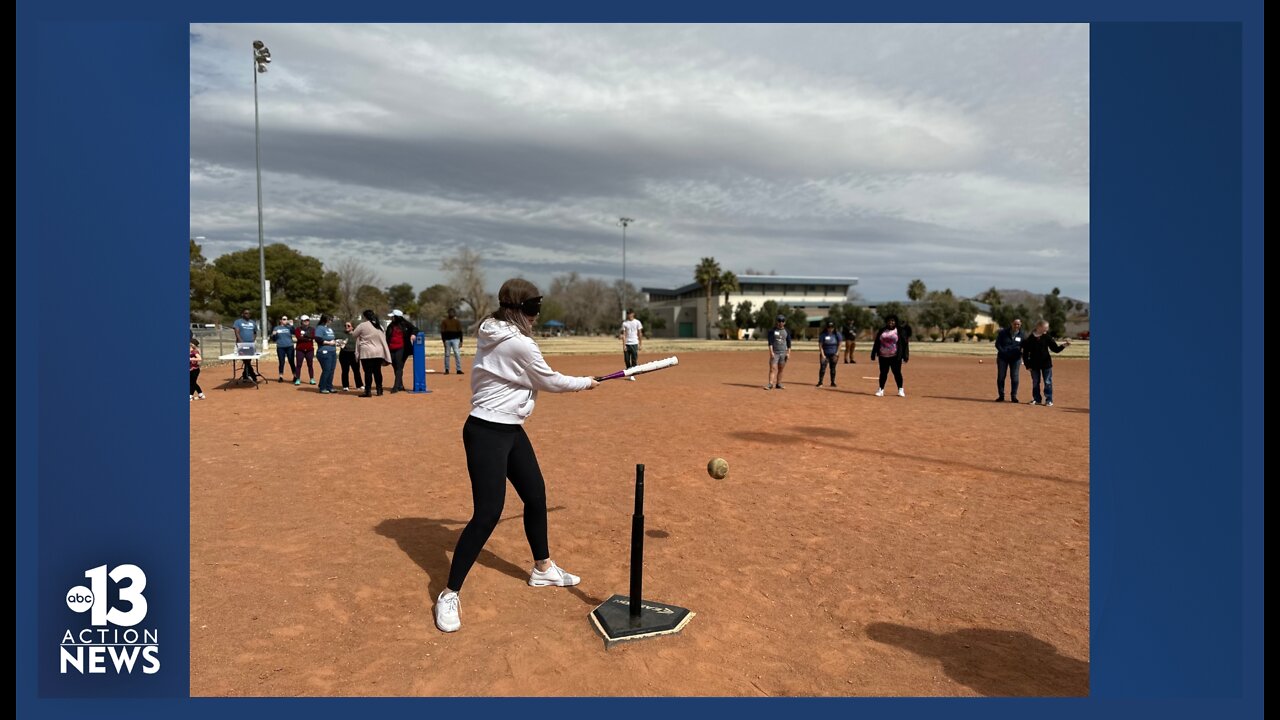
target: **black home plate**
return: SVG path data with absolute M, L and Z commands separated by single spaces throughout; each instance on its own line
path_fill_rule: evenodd
M 685 608 L 643 599 L 642 590 L 644 522 L 643 507 L 644 483 L 644 465 L 638 464 L 636 468 L 636 490 L 632 529 L 630 595 L 614 595 L 593 610 L 589 618 L 605 640 L 606 649 L 621 641 L 641 639 L 680 632 L 695 614 Z

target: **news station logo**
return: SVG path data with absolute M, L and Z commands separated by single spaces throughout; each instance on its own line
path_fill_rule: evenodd
M 141 626 L 147 615 L 148 607 L 145 595 L 146 576 L 142 569 L 133 564 L 123 564 L 111 569 L 105 564 L 84 572 L 89 586 L 77 585 L 66 591 L 64 599 L 68 608 L 76 613 L 89 615 L 87 626 L 69 627 L 62 635 L 59 664 L 61 674 L 131 674 L 137 671 L 146 674 L 155 674 L 160 668 L 158 630 Z

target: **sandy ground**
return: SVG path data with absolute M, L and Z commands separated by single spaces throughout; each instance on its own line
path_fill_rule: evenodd
M 469 408 L 469 377 L 429 375 L 430 395 L 322 396 L 305 383 L 220 389 L 230 370 L 213 366 L 202 378 L 208 399 L 191 403 L 191 692 L 196 696 L 392 695 L 717 695 L 1087 695 L 1089 684 L 1089 365 L 1086 359 L 1058 359 L 1054 408 L 994 403 L 994 362 L 919 354 L 906 367 L 907 398 L 875 398 L 871 363 L 839 364 L 839 388 L 816 388 L 816 355 L 799 353 L 785 373 L 786 390 L 765 392 L 766 351 L 752 352 L 682 354 L 680 367 L 573 395 L 542 395 L 527 429 L 548 481 L 552 557 L 584 580 L 574 589 L 527 587 L 531 556 L 521 528 L 519 499 L 509 490 L 505 515 L 462 591 L 462 630 L 446 636 L 434 628 L 430 602 L 443 587 L 456 537 L 472 511 L 460 430 Z M 681 635 L 606 648 L 587 620 L 590 609 L 614 593 L 626 593 L 635 464 L 647 465 L 645 597 L 690 608 L 696 616 Z M 552 357 L 552 366 L 568 374 L 604 374 L 620 367 L 620 355 Z M 710 479 L 705 464 L 718 455 L 731 465 L 726 480 Z M 1029 377 L 1023 373 L 1022 401 L 1030 399 Z

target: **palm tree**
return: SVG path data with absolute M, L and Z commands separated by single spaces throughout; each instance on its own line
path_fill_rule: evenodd
M 927 290 L 924 282 L 920 279 L 914 279 L 909 284 L 907 290 L 907 295 L 910 300 L 917 301 L 925 297 Z
M 712 299 L 715 289 L 721 278 L 721 267 L 713 257 L 704 257 L 696 267 L 694 276 L 695 282 L 702 286 L 706 293 L 706 312 L 707 322 L 706 335 L 707 339 L 711 339 L 711 311 Z

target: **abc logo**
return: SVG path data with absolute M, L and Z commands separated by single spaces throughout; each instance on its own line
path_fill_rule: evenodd
M 87 587 L 81 586 L 77 586 L 72 588 L 67 592 L 66 601 L 69 608 L 73 611 L 80 613 L 90 610 L 93 605 L 94 599 L 91 592 Z

